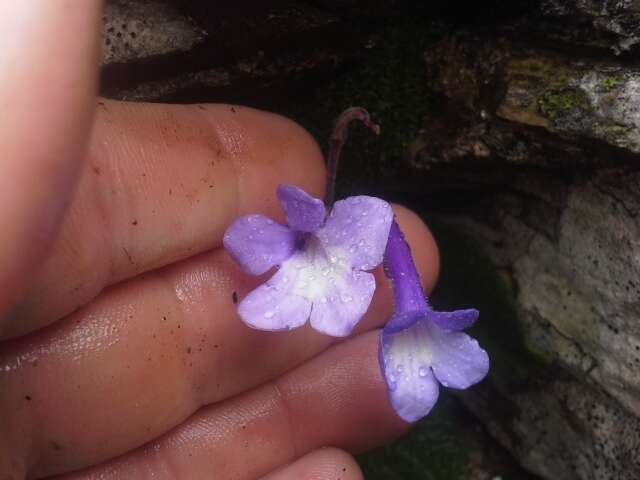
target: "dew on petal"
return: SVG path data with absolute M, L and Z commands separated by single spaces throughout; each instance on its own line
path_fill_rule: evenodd
M 270 319 L 274 317 L 275 315 L 275 311 L 271 310 L 269 310 L 264 313 L 264 317 L 267 319 Z
M 428 368 L 424 366 L 421 366 L 418 371 L 418 375 L 423 378 L 427 376 L 428 372 Z
M 343 294 L 342 296 L 341 294 L 341 301 L 344 303 L 348 303 L 353 301 L 353 297 L 347 294 Z
M 397 382 L 396 378 L 393 374 L 389 374 L 387 378 L 388 382 L 388 390 L 392 392 L 396 390 L 397 386 Z

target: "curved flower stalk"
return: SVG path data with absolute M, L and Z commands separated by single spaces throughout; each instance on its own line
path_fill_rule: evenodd
M 287 225 L 280 224 L 262 215 L 249 215 L 236 220 L 225 233 L 223 242 L 226 249 L 245 271 L 254 275 L 259 275 L 278 265 L 278 270 L 267 282 L 248 294 L 239 305 L 238 311 L 241 318 L 247 325 L 257 329 L 274 331 L 287 330 L 299 327 L 309 320 L 313 328 L 328 335 L 341 337 L 349 334 L 369 307 L 375 288 L 375 277 L 368 271 L 381 264 L 393 216 L 390 204 L 375 197 L 357 196 L 338 201 L 327 216 L 324 203 L 295 186 L 281 185 L 276 192 L 286 214 Z
M 465 389 L 480 381 L 488 374 L 489 360 L 487 353 L 478 345 L 477 341 L 461 331 L 469 327 L 477 320 L 479 313 L 476 309 L 459 310 L 452 312 L 437 312 L 430 307 L 422 290 L 410 249 L 397 223 L 393 220 L 385 254 L 385 271 L 393 283 L 396 312 L 381 332 L 379 352 L 380 366 L 387 384 L 391 403 L 398 415 L 406 421 L 413 422 L 427 415 L 436 403 L 439 393 L 439 384 L 454 389 Z

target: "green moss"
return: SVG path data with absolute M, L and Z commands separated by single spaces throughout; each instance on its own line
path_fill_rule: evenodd
M 600 130 L 601 130 L 604 137 L 607 141 L 613 144 L 621 146 L 627 146 L 629 143 L 629 135 L 635 131 L 632 127 L 621 125 L 606 125 L 604 126 L 600 126 Z
M 390 20 L 387 25 L 381 25 L 375 46 L 366 50 L 357 64 L 346 65 L 330 83 L 315 93 L 315 98 L 298 110 L 283 112 L 303 124 L 325 147 L 332 123 L 342 110 L 350 106 L 357 105 L 367 108 L 376 122 L 381 126 L 382 134 L 377 138 L 364 128 L 354 125 L 350 131 L 350 139 L 344 150 L 339 175 L 339 190 L 344 193 L 370 189 L 370 184 L 388 174 L 388 169 L 394 169 L 401 163 L 411 142 L 415 139 L 431 106 L 432 93 L 428 89 L 424 53 L 429 45 L 442 36 L 442 27 L 416 15 Z
M 553 121 L 570 113 L 586 105 L 588 101 L 585 92 L 578 88 L 573 88 L 560 91 L 546 92 L 539 101 L 539 105 L 542 113 Z
M 508 75 L 511 81 L 529 83 L 533 80 L 541 83 L 548 88 L 556 88 L 566 86 L 574 75 L 572 71 L 562 64 L 549 61 L 550 60 L 534 57 L 528 57 L 524 58 L 515 58 L 510 61 L 508 67 Z
M 602 81 L 600 85 L 601 90 L 605 92 L 608 92 L 616 88 L 624 82 L 619 78 L 614 76 L 609 76 Z

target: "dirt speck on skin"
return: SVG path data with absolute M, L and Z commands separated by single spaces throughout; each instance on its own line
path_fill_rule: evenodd
M 192 349 L 191 347 L 187 347 L 186 351 L 187 351 L 188 354 L 191 354 L 192 353 Z
M 232 300 L 234 304 L 237 304 L 238 302 L 238 295 L 236 291 L 235 290 L 232 294 Z
M 122 249 L 126 255 L 129 261 L 132 265 L 135 265 L 135 261 L 134 261 L 132 256 L 131 255 L 125 247 L 122 247 Z
M 234 107 L 231 107 L 231 111 L 232 113 L 236 113 L 236 111 Z
M 33 398 L 29 395 L 25 395 L 25 397 L 24 397 L 26 401 L 31 401 L 32 399 Z
M 96 166 L 93 166 L 92 169 L 94 173 L 95 174 L 99 176 L 101 175 L 101 171 L 100 167 Z
M 50 439 L 49 444 L 53 450 L 58 451 L 62 451 L 63 449 L 62 445 L 61 445 L 57 442 L 55 440 L 51 440 Z
M 138 224 L 138 220 L 134 220 L 130 223 L 134 226 L 137 226 Z

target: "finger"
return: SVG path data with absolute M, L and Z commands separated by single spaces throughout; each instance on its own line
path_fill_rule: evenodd
M 77 480 L 133 478 L 216 478 L 253 479 L 324 445 L 331 445 L 354 452 L 372 448 L 406 431 L 408 425 L 396 416 L 389 404 L 377 360 L 378 332 L 371 332 L 340 344 L 277 380 L 221 404 L 203 408 L 180 426 L 159 439 L 125 456 L 81 473 L 64 478 Z
M 6 439 L 16 435 L 30 440 L 28 459 L 37 459 L 39 472 L 49 473 L 73 470 L 121 454 L 158 436 L 181 422 L 202 405 L 219 401 L 269 380 L 327 348 L 331 339 L 308 328 L 277 334 L 249 329 L 238 319 L 232 293 L 241 296 L 255 285 L 256 280 L 241 273 L 224 251 L 215 251 L 130 281 L 106 292 L 84 309 L 52 328 L 5 344 L 0 357 L 0 411 L 12 411 Z M 420 268 L 433 278 L 432 265 L 425 262 L 436 254 L 424 249 L 426 229 L 416 217 L 399 209 L 398 217 L 415 252 Z M 388 288 L 381 288 L 365 320 L 370 328 L 385 322 L 391 312 L 392 300 Z M 10 443 L 18 448 L 20 442 L 16 440 Z
M 178 106 L 131 104 L 104 101 L 99 111 L 88 158 L 79 186 L 56 245 L 25 300 L 14 312 L 15 322 L 5 330 L 5 337 L 19 335 L 62 317 L 92 299 L 107 285 L 219 246 L 225 229 L 237 215 L 257 211 L 281 219 L 282 215 L 274 193 L 279 183 L 294 183 L 316 195 L 322 196 L 325 179 L 323 158 L 315 141 L 300 127 L 283 117 L 247 108 L 227 106 Z
M 18 299 L 36 267 L 42 260 L 55 234 L 79 172 L 91 126 L 97 85 L 101 0 L 31 0 L 0 2 L 0 72 L 0 159 L 0 309 L 0 328 L 5 313 Z
M 363 480 L 363 475 L 357 463 L 353 457 L 345 451 L 333 448 L 324 448 L 307 454 L 290 464 L 262 478 L 262 480 L 331 480 L 335 479 L 342 480 Z

